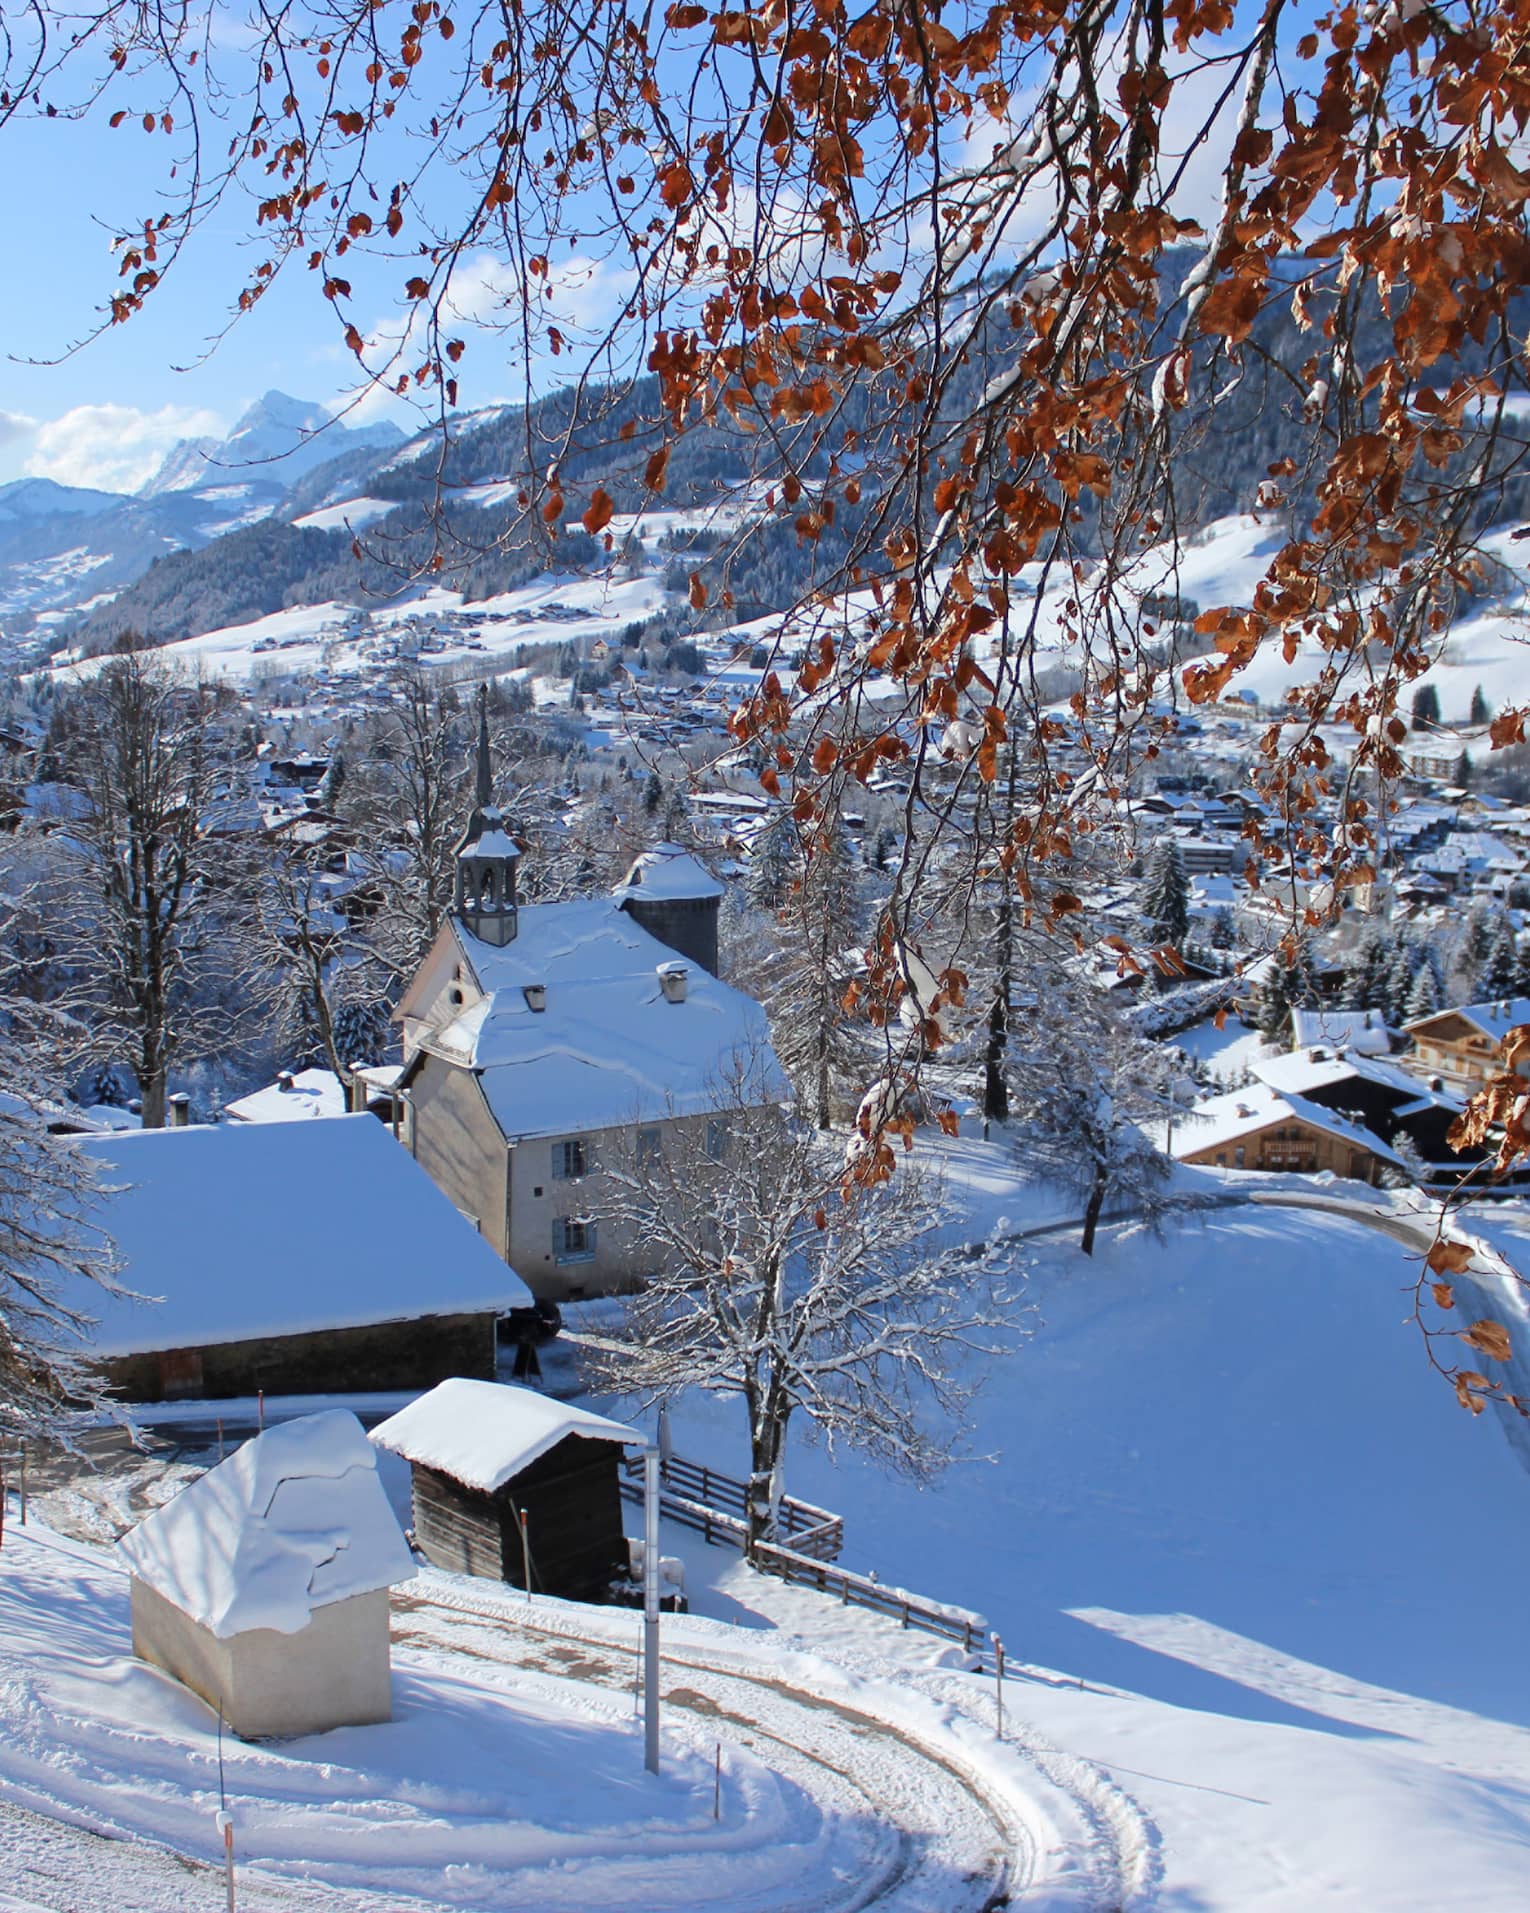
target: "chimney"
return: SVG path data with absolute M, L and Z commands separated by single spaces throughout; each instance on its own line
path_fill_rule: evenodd
M 169 1127 L 183 1127 L 190 1125 L 190 1102 L 189 1095 L 183 1092 L 178 1092 L 168 1096 Z
M 293 1091 L 295 1084 L 294 1074 L 289 1070 L 278 1071 L 276 1082 L 278 1090 L 284 1093 L 289 1093 Z
M 669 1003 L 680 1003 L 686 1001 L 689 972 L 689 966 L 675 962 L 667 962 L 656 966 L 656 968 L 664 998 Z
M 528 1009 L 536 1013 L 546 1012 L 546 985 L 538 983 L 523 986 L 523 993 Z

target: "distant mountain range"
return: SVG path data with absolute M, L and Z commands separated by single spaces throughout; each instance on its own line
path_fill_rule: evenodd
M 356 428 L 332 419 L 321 407 L 272 390 L 245 412 L 227 438 L 180 440 L 136 495 L 68 486 L 44 478 L 25 478 L 0 487 L 0 629 L 14 658 L 17 640 L 71 621 L 136 582 L 159 559 L 176 552 L 200 550 L 224 535 L 283 514 L 290 497 L 300 496 L 305 484 L 332 466 L 343 476 L 358 462 L 368 469 L 386 463 L 407 441 L 391 422 Z

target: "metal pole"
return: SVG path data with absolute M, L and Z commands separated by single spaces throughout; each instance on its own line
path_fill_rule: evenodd
M 522 1507 L 518 1512 L 519 1524 L 523 1556 L 523 1573 L 526 1596 L 529 1604 L 532 1597 L 530 1558 L 526 1510 Z
M 657 1446 L 648 1446 L 644 1456 L 645 1488 L 644 1611 L 644 1733 L 646 1770 L 656 1775 L 659 1771 L 659 1560 L 660 1458 Z
M 997 1737 L 1002 1739 L 1004 1732 L 1003 1682 L 1004 1678 L 1004 1649 L 1002 1641 L 999 1637 L 993 1636 L 996 1660 Z

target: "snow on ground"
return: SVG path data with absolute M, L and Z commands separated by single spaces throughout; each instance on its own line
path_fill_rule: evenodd
M 1193 1062 L 1202 1065 L 1212 1079 L 1227 1086 L 1237 1086 L 1251 1066 L 1269 1053 L 1260 1032 L 1230 1012 L 1219 1030 L 1213 1017 L 1175 1035 L 1171 1044 Z
M 308 513 L 292 521 L 295 528 L 325 531 L 344 529 L 359 530 L 377 519 L 399 508 L 397 501 L 360 497 L 323 507 Z
M 1504 1631 L 1530 1567 L 1530 1483 L 1491 1415 L 1472 1420 L 1431 1372 L 1407 1315 L 1416 1265 L 1402 1244 L 1341 1215 L 1243 1206 L 1179 1220 L 1159 1241 L 1131 1224 L 1110 1227 L 1091 1261 L 1062 1233 L 1013 1244 L 1033 1331 L 989 1376 L 967 1458 L 923 1490 L 797 1441 L 788 1486 L 846 1517 L 845 1565 L 985 1614 L 1010 1653 L 1004 1747 L 993 1744 L 993 1678 L 956 1672 L 957 1649 L 803 1588 L 788 1588 L 670 1526 L 664 1548 L 685 1558 L 694 1619 L 667 1623 L 667 1791 L 636 1777 L 629 1676 L 636 1618 L 515 1597 L 429 1574 L 403 1593 L 397 1725 L 232 1753 L 230 1786 L 266 1877 L 323 1882 L 372 1906 L 828 1907 L 836 1874 L 887 1862 L 875 1823 L 822 1795 L 800 1764 L 772 1778 L 780 1736 L 824 1762 L 866 1745 L 865 1726 L 833 1750 L 813 1737 L 850 1686 L 886 1732 L 904 1703 L 928 1753 L 928 1708 L 955 1710 L 965 1777 L 955 1818 L 1011 1774 L 1014 1852 L 1058 1862 L 1012 1903 L 1175 1908 L 1177 1913 L 1522 1909 L 1530 1860 L 1530 1668 Z M 216 1769 L 204 1710 L 125 1655 L 122 1585 L 100 1553 L 10 1526 L 0 1564 L 0 1768 L 10 1798 L 205 1853 Z M 965 1135 L 941 1145 L 975 1235 L 1049 1229 L 1067 1199 L 1018 1175 L 1008 1146 Z M 744 1450 L 737 1404 L 688 1398 L 672 1414 L 676 1451 L 737 1470 Z M 1406 1199 L 1298 1178 L 1223 1178 L 1218 1191 L 1324 1196 L 1399 1227 Z M 741 1714 L 755 1722 L 754 1753 L 724 1741 L 724 1839 L 702 1859 L 715 1725 Z M 897 1763 L 875 1768 L 883 1813 L 931 1817 L 936 1797 Z M 759 1681 L 793 1683 L 815 1703 L 792 1725 L 758 1699 Z M 1524 1211 L 1497 1206 L 1479 1230 L 1514 1251 L 1530 1240 Z M 969 1902 L 926 1881 L 906 1903 L 939 1913 Z M 634 1403 L 591 1395 L 588 1406 L 646 1426 Z M 384 1483 L 401 1506 L 405 1471 L 385 1457 Z M 572 1350 L 555 1343 L 549 1379 L 567 1378 Z
M 1204 1909 L 1523 1907 L 1530 1856 L 1530 1669 L 1493 1620 L 1530 1568 L 1530 1484 L 1490 1416 L 1473 1421 L 1427 1368 L 1417 1332 L 1404 1324 L 1414 1269 L 1400 1245 L 1353 1222 L 1295 1212 L 1233 1209 L 1179 1227 L 1159 1243 L 1138 1229 L 1113 1229 L 1091 1262 L 1065 1240 L 1025 1245 L 1036 1332 L 988 1382 L 970 1459 L 921 1492 L 850 1458 L 799 1445 L 788 1472 L 791 1491 L 846 1515 L 846 1564 L 985 1613 L 1015 1659 L 1055 1671 L 1018 1684 L 1009 1705 L 1067 1750 L 1102 1764 L 1154 1819 L 1162 1844 L 1163 1906 Z M 806 1631 L 814 1595 L 781 1590 L 715 1551 L 682 1544 L 700 1607 Z M 736 1404 L 689 1401 L 673 1415 L 675 1448 L 723 1464 L 741 1448 Z M 842 1609 L 831 1621 L 840 1639 L 897 1629 Z

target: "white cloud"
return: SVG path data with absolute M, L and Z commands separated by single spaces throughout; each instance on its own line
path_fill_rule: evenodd
M 37 421 L 27 415 L 0 410 L 0 448 L 12 447 L 26 442 L 37 429 Z
M 181 438 L 225 435 L 226 427 L 220 416 L 206 409 L 165 405 L 153 413 L 115 403 L 81 405 L 36 427 L 33 449 L 25 464 L 28 475 L 51 478 L 63 484 L 132 492 L 153 476 L 167 451 Z

